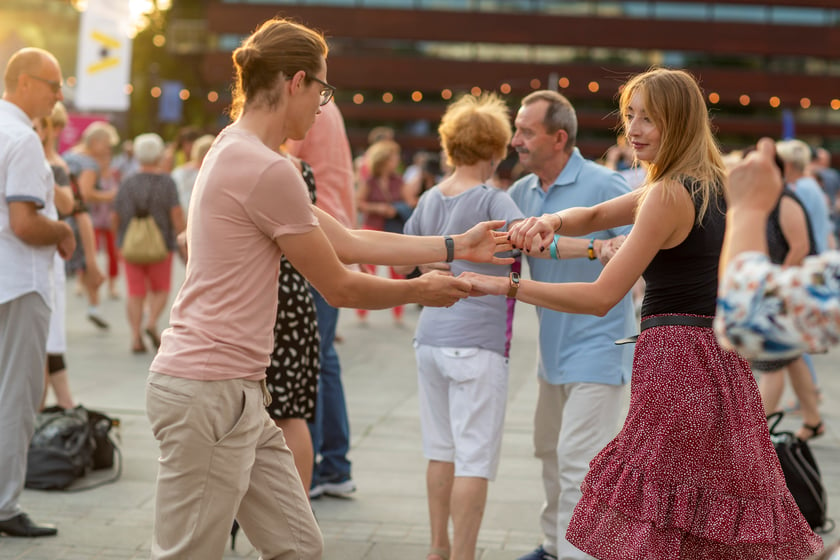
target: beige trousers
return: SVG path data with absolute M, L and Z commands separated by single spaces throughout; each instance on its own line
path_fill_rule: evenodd
M 263 383 L 241 379 L 225 381 L 200 381 L 180 378 L 151 372 L 147 380 L 146 395 L 147 414 L 160 447 L 159 470 L 156 488 L 155 525 L 151 559 L 209 560 L 222 559 L 234 516 L 263 560 L 319 560 L 323 552 L 323 540 L 282 432 L 269 417 L 265 409 Z
M 542 474 L 546 500 L 541 515 L 541 524 L 545 538 L 543 545 L 547 551 L 557 556 L 559 560 L 590 560 L 591 556 L 584 554 L 565 539 L 565 535 L 575 507 L 581 496 L 581 485 L 589 468 L 590 460 L 618 434 L 622 392 L 625 387 L 593 383 L 572 383 L 560 385 L 552 385 L 540 378 L 534 433 L 535 454 L 542 462 Z

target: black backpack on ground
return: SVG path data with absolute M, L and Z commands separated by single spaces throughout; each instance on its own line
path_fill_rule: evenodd
M 823 533 L 831 532 L 834 527 L 834 522 L 827 518 L 827 496 L 822 481 L 819 469 L 807 443 L 789 431 L 777 431 L 777 427 L 783 416 L 783 412 L 776 412 L 767 417 L 771 439 L 779 460 L 785 478 L 786 484 L 803 516 L 813 530 Z
M 26 488 L 46 490 L 64 490 L 91 471 L 114 467 L 114 454 L 119 454 L 119 450 L 109 435 L 110 430 L 119 423 L 100 412 L 89 410 L 80 405 L 72 409 L 63 409 L 59 407 L 49 407 L 38 413 L 36 420 L 35 431 L 29 447 L 25 484 Z M 73 489 L 89 489 L 115 480 L 121 475 L 121 460 L 116 476 L 92 485 Z

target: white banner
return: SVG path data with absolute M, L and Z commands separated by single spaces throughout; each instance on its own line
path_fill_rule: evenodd
M 75 104 L 80 110 L 123 111 L 129 109 L 129 96 L 126 92 L 126 85 L 130 83 L 130 75 L 132 40 L 129 35 L 131 20 L 128 0 L 87 0 L 87 8 L 82 14 L 81 19 L 77 62 Z

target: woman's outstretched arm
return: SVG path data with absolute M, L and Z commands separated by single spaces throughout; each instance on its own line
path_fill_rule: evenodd
M 676 246 L 686 237 L 694 222 L 694 208 L 688 193 L 684 188 L 675 189 L 676 197 L 661 197 L 660 186 L 654 186 L 641 206 L 633 229 L 615 255 L 606 265 L 597 280 L 591 283 L 552 284 L 522 279 L 515 299 L 539 306 L 563 312 L 603 316 L 627 294 L 660 249 Z M 494 294 L 507 294 L 509 289 L 509 279 L 504 277 L 492 277 L 469 273 L 460 275 L 473 285 L 473 295 Z
M 528 254 L 544 251 L 548 249 L 555 233 L 565 236 L 577 237 L 604 230 L 628 225 L 634 223 L 634 215 L 638 202 L 639 191 L 634 191 L 590 207 L 582 207 L 570 208 L 554 214 L 545 214 L 539 217 L 529 217 L 511 226 L 510 239 L 514 248 L 521 249 Z

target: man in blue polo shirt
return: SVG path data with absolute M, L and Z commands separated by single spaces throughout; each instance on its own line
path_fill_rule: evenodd
M 632 345 L 618 346 L 613 342 L 636 331 L 632 302 L 629 294 L 604 317 L 561 313 L 537 307 L 540 329 L 538 355 L 539 392 L 534 421 L 535 454 L 543 463 L 543 480 L 546 499 L 540 519 L 545 540 L 541 546 L 519 560 L 580 559 L 590 558 L 566 541 L 565 534 L 574 509 L 581 495 L 580 487 L 591 460 L 617 433 L 623 386 L 629 380 L 632 357 Z M 572 207 L 591 206 L 627 193 L 630 189 L 620 174 L 583 158 L 576 146 L 577 120 L 574 108 L 564 96 L 552 91 L 536 91 L 524 98 L 515 120 L 515 132 L 511 144 L 519 154 L 519 161 L 531 173 L 514 184 L 508 192 L 526 216 L 538 216 Z M 531 278 L 543 282 L 594 282 L 602 270 L 597 253 L 602 241 L 629 232 L 628 227 L 599 232 L 590 237 L 588 259 L 557 260 L 528 257 Z

